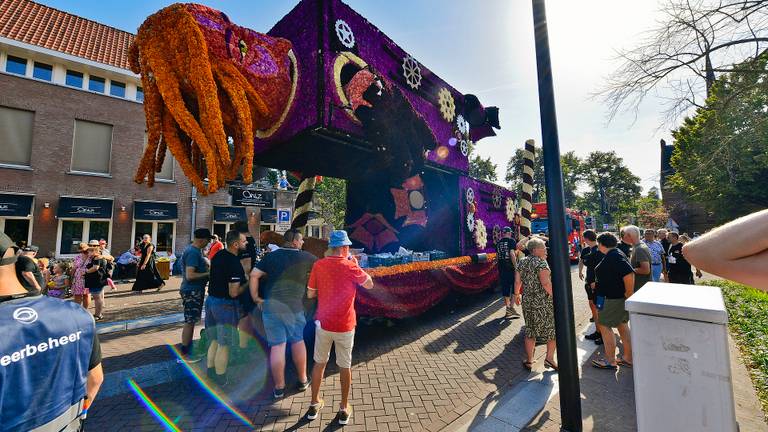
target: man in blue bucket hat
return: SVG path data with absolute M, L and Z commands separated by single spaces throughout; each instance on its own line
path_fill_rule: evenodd
M 315 363 L 312 374 L 312 398 L 310 407 L 307 413 L 307 418 L 314 421 L 325 403 L 319 397 L 319 392 L 326 365 L 329 359 L 331 344 L 335 345 L 336 360 L 339 367 L 342 390 L 340 409 L 338 416 L 340 425 L 346 425 L 351 421 L 352 410 L 348 402 L 351 385 L 351 368 L 356 318 L 354 306 L 356 292 L 359 285 L 367 289 L 373 288 L 373 282 L 370 276 L 361 269 L 355 257 L 350 255 L 348 247 L 352 244 L 345 230 L 336 230 L 331 233 L 329 241 L 329 255 L 315 262 L 311 271 L 308 286 L 308 298 L 318 298 L 314 355 Z

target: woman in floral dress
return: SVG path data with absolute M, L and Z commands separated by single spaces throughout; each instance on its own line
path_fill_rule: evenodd
M 533 362 L 536 340 L 538 338 L 546 340 L 546 350 L 545 367 L 559 370 L 554 358 L 555 350 L 555 329 L 550 270 L 546 260 L 547 250 L 544 241 L 533 236 L 526 244 L 530 255 L 522 259 L 518 265 L 521 283 L 515 287 L 515 302 L 522 307 L 525 324 L 525 336 L 524 340 L 526 357 L 522 362 L 524 368 L 531 370 Z
M 89 261 L 88 246 L 86 243 L 79 243 L 79 253 L 74 259 L 72 267 L 72 294 L 73 292 L 75 302 L 82 305 L 86 309 L 88 309 L 89 303 L 89 292 L 85 285 L 85 281 L 84 277 L 86 270 L 86 266 Z

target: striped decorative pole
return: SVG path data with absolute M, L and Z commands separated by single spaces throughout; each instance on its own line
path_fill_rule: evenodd
M 317 182 L 317 176 L 309 176 L 311 177 L 304 178 L 300 184 L 299 189 L 294 208 L 294 215 L 291 226 L 291 229 L 303 229 L 307 225 L 312 209 L 312 201 Z
M 521 202 L 521 225 L 520 234 L 528 237 L 531 233 L 531 218 L 534 166 L 534 156 L 535 149 L 534 144 L 534 140 L 530 139 L 525 142 L 525 147 L 523 155 L 523 178 Z

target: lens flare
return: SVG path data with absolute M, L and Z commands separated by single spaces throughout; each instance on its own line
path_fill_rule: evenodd
M 132 378 L 127 381 L 128 385 L 144 406 L 168 431 L 177 432 L 182 432 L 168 417 L 149 397 L 135 382 Z
M 181 363 L 190 375 L 208 394 L 245 425 L 251 428 L 255 427 L 253 423 L 236 407 L 230 403 L 204 380 L 195 369 L 185 362 L 181 362 Z M 181 353 L 174 345 L 168 344 L 167 346 L 176 357 L 181 359 L 182 357 Z
M 449 151 L 447 147 L 443 146 L 439 146 L 441 147 L 438 147 L 436 152 L 439 159 L 445 159 L 449 155 Z

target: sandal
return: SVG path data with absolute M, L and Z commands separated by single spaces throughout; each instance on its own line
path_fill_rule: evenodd
M 592 362 L 592 366 L 599 369 L 617 370 L 617 366 L 609 363 L 605 360 L 601 359 L 602 360 L 593 360 Z
M 103 319 L 103 315 L 98 315 L 94 316 L 95 321 L 99 321 Z
M 559 367 L 555 364 L 545 359 L 544 364 L 546 368 L 550 368 L 557 372 L 558 370 L 559 372 Z
M 532 362 L 530 362 L 526 360 L 522 360 L 521 363 L 523 367 L 529 371 L 532 371 Z
M 634 365 L 630 362 L 628 362 L 623 359 L 619 359 L 617 362 L 617 365 L 624 367 L 630 368 L 630 370 L 633 366 Z

